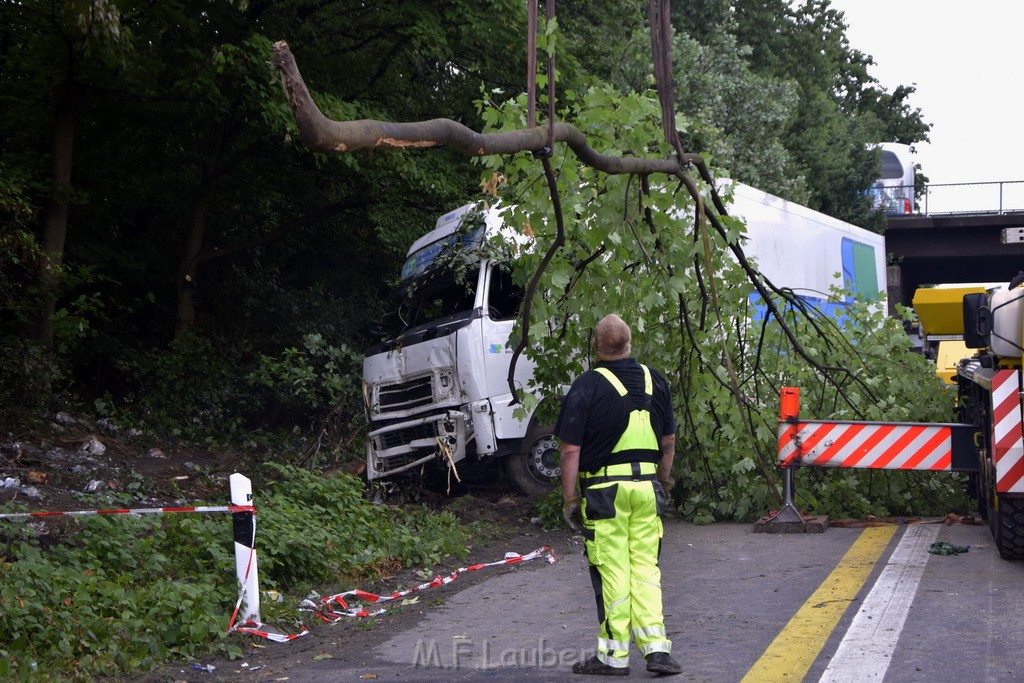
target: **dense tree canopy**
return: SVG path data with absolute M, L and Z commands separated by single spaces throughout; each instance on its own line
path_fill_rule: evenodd
M 331 113 L 399 118 L 431 114 L 471 119 L 481 82 L 506 87 L 518 81 L 524 61 L 518 3 L 448 3 L 444 12 L 427 11 L 416 3 L 287 2 L 217 3 L 178 1 L 147 3 L 29 1 L 0 3 L 3 17 L 2 91 L 8 113 L 0 124 L 5 174 L 2 205 L 10 226 L 3 239 L 5 343 L 16 353 L 29 352 L 28 342 L 38 343 L 83 396 L 136 395 L 142 382 L 175 380 L 150 373 L 147 366 L 171 338 L 204 337 L 218 362 L 245 367 L 257 352 L 274 353 L 315 332 L 359 346 L 364 325 L 378 318 L 382 297 L 409 241 L 437 214 L 474 191 L 477 175 L 467 164 L 444 155 L 393 155 L 326 162 L 306 152 L 292 138 L 293 123 L 269 63 L 271 38 L 284 35 L 295 38 L 327 93 L 320 101 Z
M 317 104 L 330 118 L 405 121 L 446 118 L 478 131 L 497 124 L 524 127 L 524 113 L 515 107 L 526 84 L 526 4 L 518 1 L 424 3 L 286 0 L 256 1 L 0 0 L 0 221 L 1 401 L 7 418 L 18 408 L 75 400 L 190 436 L 299 426 L 302 433 L 327 425 L 347 436 L 361 425 L 357 353 L 369 340 L 366 327 L 379 319 L 406 247 L 443 212 L 478 193 L 481 169 L 453 151 L 412 150 L 322 156 L 303 147 L 272 60 L 272 43 L 283 38 L 292 45 Z M 675 108 L 684 146 L 708 159 L 718 175 L 732 177 L 866 226 L 878 225 L 863 195 L 876 173 L 870 142 L 926 140 L 928 126 L 908 102 L 912 86 L 886 92 L 870 77 L 871 58 L 848 45 L 840 15 L 824 0 L 803 3 L 703 0 L 673 7 Z M 603 126 L 600 109 L 638 101 L 653 84 L 645 2 L 564 0 L 542 46 L 558 56 L 558 114 Z

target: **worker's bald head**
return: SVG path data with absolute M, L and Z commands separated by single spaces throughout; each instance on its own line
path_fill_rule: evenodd
M 595 328 L 594 336 L 592 344 L 600 360 L 620 360 L 628 357 L 631 350 L 631 329 L 617 314 L 609 314 L 599 321 Z

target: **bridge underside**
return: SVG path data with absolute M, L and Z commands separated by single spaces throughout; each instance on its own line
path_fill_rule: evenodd
M 889 291 L 890 309 L 897 301 L 909 306 L 916 287 L 929 284 L 1007 282 L 1024 268 L 1024 243 L 1003 244 L 1001 237 L 1005 228 L 1024 228 L 1024 211 L 1011 213 L 931 216 L 890 216 L 885 234 L 886 248 L 892 266 L 889 270 Z

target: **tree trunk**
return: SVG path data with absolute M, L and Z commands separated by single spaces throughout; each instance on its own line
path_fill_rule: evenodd
M 185 252 L 178 275 L 177 288 L 178 301 L 174 339 L 180 339 L 193 329 L 196 319 L 196 311 L 195 296 L 198 286 L 200 258 L 206 238 L 207 220 L 215 193 L 212 187 L 207 186 L 195 205 Z
M 51 143 L 53 194 L 45 207 L 42 230 L 42 240 L 43 254 L 37 275 L 36 284 L 41 294 L 40 306 L 32 333 L 32 339 L 47 349 L 52 349 L 54 342 L 53 318 L 56 310 L 57 294 L 68 225 L 74 134 L 74 85 L 69 79 L 61 85 L 58 93 L 53 137 Z

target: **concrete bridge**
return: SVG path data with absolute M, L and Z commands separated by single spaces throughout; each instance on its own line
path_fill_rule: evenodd
M 915 290 L 921 285 L 953 283 L 1006 283 L 1024 268 L 1024 180 L 945 184 L 927 184 L 918 196 L 918 213 L 889 216 L 885 237 L 890 266 L 888 272 L 890 312 L 896 303 L 910 304 Z
M 912 214 L 888 217 L 885 239 L 889 260 L 888 279 L 890 310 L 897 301 L 909 306 L 916 288 L 925 284 L 1007 282 L 1024 268 L 1024 209 L 1002 212 L 931 215 Z

